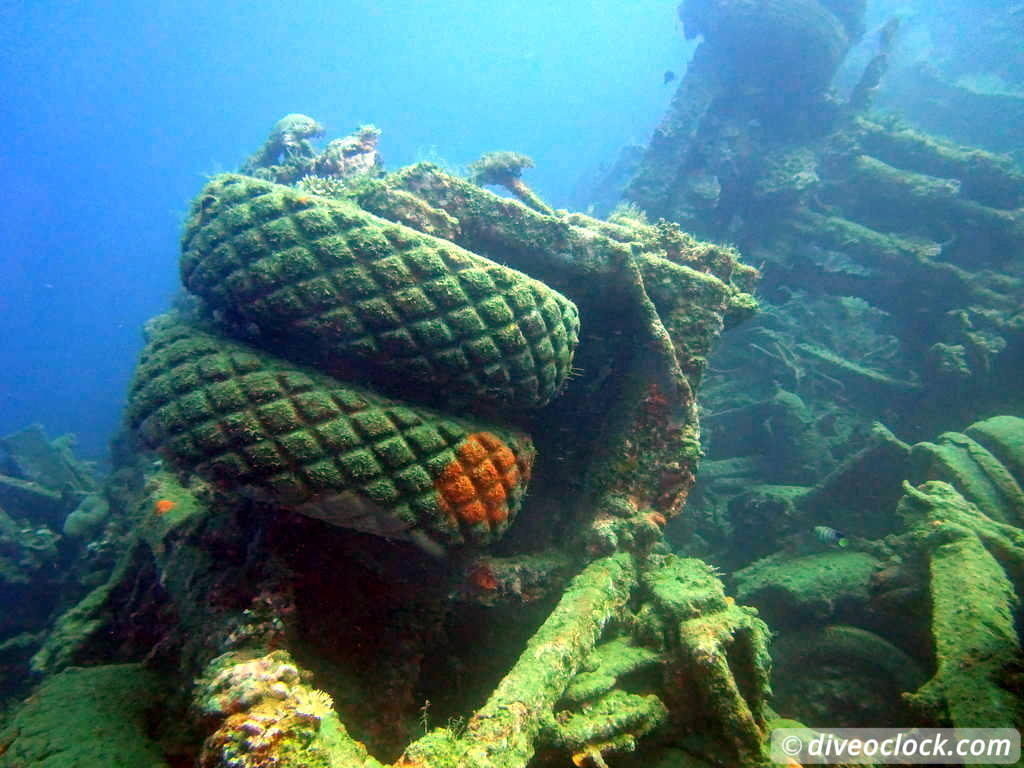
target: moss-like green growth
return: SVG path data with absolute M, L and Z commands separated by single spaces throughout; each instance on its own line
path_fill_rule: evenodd
M 405 190 L 396 188 L 382 180 L 373 179 L 363 181 L 351 189 L 351 195 L 363 208 L 389 220 L 399 222 L 416 230 L 432 236 L 457 242 L 460 231 L 460 222 L 445 211 L 431 205 L 419 197 Z
M 388 537 L 448 545 L 488 541 L 508 524 L 520 500 L 533 456 L 528 439 L 518 433 L 411 407 L 274 357 L 274 350 L 310 345 L 310 359 L 340 376 L 368 365 L 387 376 L 440 386 L 482 369 L 485 386 L 527 389 L 524 405 L 544 403 L 576 340 L 575 307 L 542 284 L 498 266 L 510 252 L 521 254 L 549 283 L 579 290 L 631 344 L 599 337 L 598 345 L 617 346 L 610 367 L 626 405 L 604 399 L 617 422 L 605 433 L 616 455 L 634 454 L 639 471 L 617 468 L 589 486 L 607 492 L 599 513 L 620 522 L 623 535 L 604 558 L 595 552 L 483 706 L 460 728 L 436 729 L 409 746 L 397 765 L 521 768 L 543 747 L 559 745 L 599 765 L 604 751 L 633 749 L 637 738 L 669 720 L 667 702 L 681 714 L 679 729 L 706 736 L 739 765 L 760 760 L 767 689 L 767 629 L 752 610 L 736 606 L 706 564 L 664 556 L 659 529 L 687 498 L 699 449 L 694 390 L 725 316 L 751 310 L 754 270 L 739 266 L 735 250 L 694 241 L 670 223 L 617 225 L 579 217 L 543 214 L 421 165 L 383 181 L 363 178 L 334 200 L 237 176 L 218 177 L 196 199 L 183 241 L 182 275 L 188 287 L 203 295 L 217 322 L 261 349 L 170 319 L 155 323 L 130 394 L 129 422 L 179 468 L 264 502 Z M 194 705 L 209 721 L 201 762 L 212 767 L 378 765 L 348 733 L 291 659 L 327 651 L 320 674 L 338 690 L 329 631 L 307 646 L 332 585 L 348 585 L 347 571 L 321 580 L 313 575 L 340 561 L 384 582 L 401 554 L 364 538 L 330 535 L 330 551 L 290 550 L 285 564 L 273 560 L 308 525 L 286 516 L 285 544 L 263 525 L 257 542 L 242 524 L 271 512 L 266 504 L 196 511 L 172 481 L 155 480 L 144 503 L 142 533 L 189 636 L 188 660 L 207 669 L 194 688 Z M 361 727 L 400 727 L 415 690 L 419 654 L 380 682 L 387 712 L 360 713 Z M 443 586 L 403 579 L 401 598 L 425 602 L 424 624 L 403 623 L 397 647 L 408 650 L 436 633 L 446 599 Z M 498 591 L 504 578 L 522 602 L 538 597 L 527 573 L 483 557 L 452 561 L 480 591 Z M 245 551 L 245 562 L 232 562 L 255 597 L 241 616 L 235 594 L 195 601 L 196 590 L 228 582 L 221 563 L 202 559 Z M 460 243 L 440 241 L 394 221 L 446 232 Z M 381 592 L 373 583 L 364 596 L 379 614 Z M 557 423 L 575 425 L 583 412 L 568 412 Z M 205 498 L 223 495 L 196 481 Z M 358 691 L 338 692 L 359 707 Z M 270 555 L 265 566 L 249 553 Z
M 301 370 L 275 357 L 165 318 L 151 327 L 151 341 L 143 352 L 129 398 L 128 421 L 170 460 L 228 488 L 281 504 L 340 526 L 436 546 L 488 541 L 505 531 L 521 502 L 534 453 L 528 437 L 491 425 L 449 418 L 428 409 L 414 408 L 313 372 Z M 155 483 L 154 495 L 167 488 L 167 496 L 146 501 L 144 533 L 154 542 L 196 511 L 173 490 L 174 483 Z
M 849 179 L 841 192 L 855 208 L 857 198 L 872 199 L 871 209 L 861 206 L 860 213 L 883 228 L 901 220 L 936 221 L 951 217 L 962 218 L 966 227 L 1009 241 L 1019 241 L 1024 233 L 1024 220 L 1017 212 L 989 207 L 973 200 L 963 198 L 961 181 L 957 178 L 941 178 L 895 166 L 868 155 L 860 155 L 852 159 Z
M 169 768 L 162 749 L 150 739 L 148 714 L 165 708 L 170 693 L 165 682 L 136 663 L 96 667 L 69 669 L 46 680 L 36 694 L 25 702 L 15 714 L 7 728 L 17 735 L 0 758 L 0 767 L 32 766 L 38 768 L 94 768 L 98 766 L 130 766 L 134 768 Z
M 794 217 L 792 224 L 796 234 L 804 238 L 821 242 L 824 246 L 849 253 L 867 274 L 871 268 L 890 271 L 896 266 L 903 269 L 912 268 L 923 261 L 929 252 L 927 243 L 893 234 L 880 232 L 862 223 L 838 216 L 825 215 L 807 210 L 801 210 Z
M 965 434 L 949 432 L 943 434 L 934 442 L 922 442 L 914 445 L 911 453 L 912 481 L 942 480 L 950 483 L 966 498 L 994 520 L 1020 525 L 1024 520 L 1024 493 L 1018 481 L 1007 467 L 984 446 Z M 1024 420 L 1017 419 L 1017 428 L 1024 424 Z M 1012 429 L 1002 433 L 1008 436 L 1014 434 Z
M 649 222 L 646 214 L 636 203 L 627 201 L 618 203 L 606 219 L 609 223 L 629 228 L 640 226 L 646 226 Z
M 348 734 L 347 730 L 333 712 L 322 718 L 319 731 L 319 742 L 326 754 L 330 756 L 329 766 L 351 766 L 355 768 L 385 768 L 382 764 L 369 755 L 365 746 Z
M 1001 685 L 1010 671 L 1020 665 L 1021 649 L 1013 618 L 1020 602 L 1015 590 L 992 550 L 1000 557 L 1014 557 L 1018 566 L 1024 550 L 1024 536 L 1019 529 L 992 523 L 947 483 L 932 481 L 915 488 L 909 486 L 899 511 L 914 526 L 930 554 L 932 629 L 937 666 L 933 678 L 909 699 L 933 718 L 944 720 L 957 727 L 1022 727 L 1024 712 L 1019 698 Z
M 678 717 L 687 717 L 707 725 L 710 712 L 713 731 L 740 765 L 757 764 L 764 756 L 763 732 L 769 686 L 770 658 L 768 652 L 769 630 L 753 609 L 740 606 L 725 596 L 723 586 L 710 567 L 699 560 L 668 556 L 658 562 L 658 566 L 644 573 L 644 586 L 659 613 L 665 616 L 669 625 L 669 646 L 678 650 L 675 672 L 684 691 L 668 691 L 669 705 Z
M 601 696 L 589 704 L 585 711 L 569 715 L 553 729 L 553 738 L 556 743 L 569 749 L 574 753 L 605 752 L 615 750 L 632 751 L 638 738 L 649 732 L 666 719 L 668 714 L 664 704 L 654 695 L 641 696 L 617 690 Z
M 608 623 L 622 610 L 636 581 L 635 566 L 627 555 L 618 555 L 593 562 L 571 582 L 555 609 L 529 642 L 527 647 L 484 706 L 469 722 L 464 737 L 453 744 L 452 733 L 443 730 L 435 731 L 409 746 L 403 757 L 408 764 L 447 766 L 475 765 L 502 768 L 526 765 L 532 756 L 543 729 L 551 724 L 553 707 Z
M 610 351 L 623 372 L 619 405 L 608 413 L 608 425 L 585 483 L 595 499 L 605 494 L 634 497 L 632 512 L 615 520 L 606 517 L 587 531 L 585 544 L 593 554 L 649 547 L 657 537 L 657 527 L 678 512 L 692 482 L 700 447 L 694 396 L 713 344 L 726 322 L 739 322 L 757 304 L 749 293 L 759 273 L 739 263 L 736 249 L 699 242 L 670 222 L 616 224 L 577 214 L 544 216 L 428 165 L 421 164 L 403 169 L 385 179 L 384 185 L 410 193 L 459 222 L 458 244 L 536 275 L 570 296 L 593 315 L 595 324 L 621 328 L 631 328 L 637 343 Z M 388 216 L 388 205 L 374 209 L 375 194 L 359 202 Z
M 1008 156 L 995 155 L 982 150 L 965 148 L 919 132 L 907 126 L 886 126 L 860 117 L 856 121 L 864 150 L 887 162 L 901 165 L 912 171 L 938 177 L 961 179 L 964 194 L 984 204 L 1006 209 L 1019 208 L 1024 200 L 1024 176 Z
M 183 528 L 209 512 L 207 506 L 200 503 L 196 497 L 182 485 L 176 473 L 164 470 L 156 473 L 149 477 L 145 489 L 146 491 L 137 510 L 137 530 L 142 538 L 153 551 L 161 551 L 163 539 L 173 532 Z
M 262 330 L 261 343 L 287 357 L 331 370 L 362 361 L 382 384 L 407 379 L 438 400 L 446 394 L 518 407 L 542 407 L 558 393 L 570 370 L 579 330 L 578 312 L 572 302 L 540 282 L 449 243 L 369 214 L 348 200 L 331 200 L 304 194 L 294 189 L 233 174 L 214 178 L 195 201 L 182 241 L 181 275 L 184 285 L 226 315 Z
M 878 159 L 863 154 L 854 160 L 854 170 L 857 175 L 856 180 L 870 187 L 880 197 L 888 201 L 903 200 L 905 205 L 916 204 L 948 204 L 959 195 L 960 187 L 958 180 L 939 178 L 930 175 L 917 173 L 893 166 Z
M 983 446 L 1017 478 L 1019 482 L 1024 481 L 1024 418 L 1008 415 L 1000 415 L 975 423 L 966 430 L 966 434 Z
M 325 128 L 314 119 L 301 113 L 291 113 L 279 120 L 262 146 L 242 164 L 242 172 L 256 176 L 282 181 L 293 181 L 301 175 L 303 170 L 315 156 L 315 150 L 309 140 L 323 135 Z
M 41 648 L 32 658 L 31 665 L 35 672 L 50 673 L 60 670 L 75 662 L 76 656 L 90 643 L 94 641 L 98 632 L 109 622 L 112 611 L 110 599 L 130 569 L 137 566 L 136 560 L 140 550 L 138 539 L 130 538 L 126 543 L 119 559 L 107 581 L 93 589 L 76 605 L 61 615 Z
M 430 165 L 419 164 L 400 170 L 386 179 L 388 186 L 410 192 L 433 207 L 447 213 L 459 222 L 459 232 L 455 241 L 465 247 L 534 274 L 582 301 L 588 292 L 603 289 L 601 276 L 618 272 L 633 253 L 667 260 L 717 278 L 727 285 L 725 289 L 740 316 L 755 303 L 749 296 L 759 276 L 757 270 L 741 263 L 735 248 L 697 241 L 673 223 L 663 220 L 648 225 L 635 218 L 610 223 L 577 213 L 552 217 L 526 209 Z M 377 212 L 388 217 L 386 206 Z
M 866 552 L 850 551 L 829 551 L 797 557 L 785 553 L 771 556 L 758 561 L 734 574 L 738 600 L 758 606 L 771 624 L 788 625 L 809 620 L 824 621 L 831 617 L 838 601 L 864 604 L 868 600 L 871 576 L 882 567 L 880 561 Z
M 94 534 L 100 527 L 109 515 L 109 505 L 102 495 L 93 493 L 85 496 L 75 509 L 67 517 L 64 522 L 63 533 L 70 538 L 86 539 Z
M 644 573 L 644 585 L 662 611 L 676 621 L 683 621 L 706 614 L 725 610 L 728 605 L 722 584 L 710 566 L 698 559 L 669 558 L 662 567 Z
M 658 663 L 660 655 L 646 648 L 635 646 L 626 636 L 599 645 L 585 663 L 587 669 L 576 676 L 566 690 L 563 698 L 568 702 L 578 703 L 594 698 L 611 690 L 619 678 L 650 665 Z

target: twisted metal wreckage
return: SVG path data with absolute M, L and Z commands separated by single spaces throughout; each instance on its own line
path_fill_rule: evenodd
M 727 248 L 697 242 L 672 224 L 611 223 L 564 212 L 545 214 L 424 163 L 384 176 L 356 172 L 376 168 L 376 132 L 368 128 L 317 153 L 308 140 L 319 128 L 312 119 L 290 115 L 241 173 L 217 176 L 195 198 L 183 238 L 182 281 L 201 301 L 153 320 L 129 400 L 128 420 L 143 442 L 159 451 L 165 466 L 147 464 L 131 545 L 109 581 L 66 615 L 34 661 L 38 669 L 54 671 L 96 653 L 96 630 L 114 615 L 146 614 L 145 601 L 160 603 L 165 630 L 150 656 L 169 658 L 194 683 L 189 694 L 204 766 L 380 766 L 363 742 L 401 766 L 522 766 L 542 754 L 569 753 L 577 765 L 602 765 L 609 751 L 631 751 L 645 734 L 739 765 L 762 760 L 768 675 L 767 630 L 753 610 L 736 605 L 707 564 L 671 555 L 660 530 L 683 506 L 700 452 L 694 392 L 717 334 L 753 311 L 756 273 Z M 434 691 L 435 710 L 475 713 L 431 730 L 422 691 Z M 481 162 L 508 165 L 517 180 L 522 158 L 497 154 Z M 134 605 L 115 604 L 135 582 Z

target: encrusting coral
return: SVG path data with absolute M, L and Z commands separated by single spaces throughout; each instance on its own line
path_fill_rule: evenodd
M 206 677 L 199 682 L 195 702 L 201 714 L 219 723 L 219 727 L 206 740 L 199 762 L 202 767 L 258 768 L 281 764 L 309 765 L 330 765 L 327 751 L 316 744 L 314 739 L 323 719 L 333 715 L 333 700 L 325 692 L 310 688 L 302 683 L 298 669 L 285 651 L 274 651 L 258 659 L 229 654 L 211 661 Z

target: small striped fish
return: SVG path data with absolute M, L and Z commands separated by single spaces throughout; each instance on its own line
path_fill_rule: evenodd
M 837 529 L 827 526 L 814 526 L 813 533 L 818 540 L 826 544 L 842 548 L 848 546 L 848 541 L 844 534 Z

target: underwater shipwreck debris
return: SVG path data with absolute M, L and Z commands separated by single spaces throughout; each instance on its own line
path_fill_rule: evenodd
M 540 213 L 551 215 L 554 211 L 545 203 L 522 181 L 521 176 L 523 170 L 533 167 L 534 163 L 532 159 L 524 154 L 507 151 L 488 152 L 469 166 L 470 179 L 475 183 L 482 185 L 491 185 L 504 187 L 526 205 Z
M 753 3 L 742 0 L 688 0 L 677 7 L 687 40 L 703 35 L 709 49 L 722 57 L 722 66 L 737 71 L 738 77 L 747 82 L 754 82 L 772 92 L 765 97 L 770 100 L 784 94 L 803 99 L 815 99 L 827 87 L 849 48 L 863 33 L 864 2 L 829 2 L 825 0 L 763 0 Z
M 261 148 L 243 163 L 240 171 L 249 175 L 284 182 L 294 181 L 303 175 L 302 170 L 312 162 L 316 155 L 316 151 L 309 139 L 322 136 L 325 128 L 311 117 L 298 113 L 292 113 L 279 120 Z
M 932 613 L 931 625 L 937 665 L 932 678 L 907 698 L 912 705 L 937 720 L 961 727 L 1020 727 L 1024 719 L 1024 708 L 1012 679 L 1021 662 L 1021 647 L 1014 620 L 1024 563 L 1024 530 L 992 520 L 943 481 L 929 481 L 917 487 L 906 484 L 906 494 L 898 510 L 920 539 L 922 548 L 927 554 Z
M 97 482 L 91 465 L 76 458 L 73 453 L 74 435 L 65 435 L 51 440 L 41 425 L 35 424 L 0 438 L 0 506 L 11 516 L 45 525 L 57 530 L 61 528 L 65 517 L 83 498 L 97 490 Z
M 97 486 L 92 467 L 73 456 L 74 436 L 66 434 L 50 441 L 42 426 L 35 424 L 0 438 L 0 446 L 6 455 L 0 462 L 5 473 L 56 491 L 80 493 L 95 491 Z
M 825 94 L 834 70 L 862 31 L 863 0 L 691 0 L 679 8 L 688 32 L 706 39 L 629 190 L 636 202 L 607 221 L 551 209 L 519 177 L 532 161 L 513 152 L 484 155 L 466 180 L 425 163 L 384 174 L 372 126 L 318 150 L 310 140 L 324 131 L 311 117 L 289 114 L 238 173 L 218 176 L 199 192 L 183 236 L 182 281 L 191 297 L 149 324 L 128 407 L 121 496 L 101 515 L 100 493 L 88 494 L 64 524 L 69 536 L 113 517 L 130 529 L 110 576 L 59 618 L 33 659 L 45 689 L 0 725 L 0 768 L 64 757 L 80 714 L 107 717 L 119 726 L 94 760 L 112 761 L 123 738 L 150 763 L 225 768 L 524 768 L 531 765 L 766 765 L 765 739 L 776 719 L 769 705 L 769 629 L 761 617 L 795 630 L 782 638 L 787 705 L 826 720 L 841 705 L 869 722 L 878 712 L 951 726 L 1021 726 L 1022 660 L 1016 622 L 1024 570 L 1023 424 L 1014 415 L 941 426 L 911 447 L 874 420 L 912 404 L 926 413 L 914 430 L 957 419 L 949 404 L 998 413 L 964 395 L 1005 387 L 1005 361 L 1022 350 L 1021 275 L 999 272 L 1022 237 L 1024 178 L 1005 161 L 861 115 L 881 77 L 892 33 L 845 105 Z M 700 241 L 660 214 L 732 243 L 768 266 L 767 295 L 790 306 L 763 319 L 746 358 L 715 373 L 725 392 L 705 421 L 718 441 L 712 489 L 731 499 L 721 519 L 689 506 L 702 451 L 697 402 L 719 334 L 753 315 L 759 271 L 740 262 L 738 249 Z M 716 524 L 743 568 L 730 578 L 700 559 L 671 554 L 663 530 L 685 511 L 687 545 L 712 550 L 700 536 Z M 93 680 L 72 706 L 53 694 Z M 730 397 L 752 379 L 763 386 L 752 401 Z M 52 741 L 38 721 L 66 726 Z M 816 687 L 803 685 L 817 667 L 828 667 Z M 804 292 L 819 281 L 828 302 Z M 481 188 L 502 184 L 517 200 Z M 0 545 L 11 526 L 0 509 Z
M 373 125 L 365 125 L 359 128 L 351 136 L 332 140 L 315 159 L 314 170 L 317 177 L 344 180 L 374 174 L 379 170 L 380 160 L 377 145 L 381 131 Z
M 61 602 L 83 594 L 78 582 L 87 568 L 73 568 L 75 552 L 81 543 L 73 538 L 101 526 L 108 510 L 92 465 L 74 457 L 74 436 L 66 435 L 50 440 L 41 425 L 35 424 L 0 438 L 0 606 L 0 704 L 23 693 L 33 682 L 29 661 L 44 641 L 47 627 Z
M 647 213 L 676 221 L 700 238 L 734 243 L 764 275 L 759 284 L 760 314 L 721 343 L 702 383 L 704 464 L 687 511 L 688 530 L 670 529 L 670 540 L 678 551 L 742 569 L 772 556 L 808 567 L 805 539 L 816 524 L 834 526 L 850 536 L 852 549 L 913 582 L 870 588 L 870 568 L 863 568 L 840 616 L 789 597 L 802 591 L 782 563 L 773 587 L 740 593 L 778 629 L 811 615 L 816 629 L 826 620 L 879 632 L 926 668 L 931 660 L 918 650 L 932 645 L 927 558 L 910 545 L 899 550 L 907 562 L 894 562 L 886 543 L 907 533 L 896 511 L 904 482 L 946 481 L 993 521 L 1020 525 L 1020 487 L 995 449 L 962 426 L 998 413 L 1019 417 L 1023 331 L 1024 175 L 1014 158 L 932 136 L 897 117 L 868 111 L 892 54 L 902 43 L 894 24 L 883 28 L 861 78 L 848 72 L 829 90 L 844 48 L 862 35 L 863 2 L 689 0 L 678 9 L 687 33 L 704 36 L 621 199 Z M 984 130 L 1014 135 L 1009 111 Z M 956 116 L 966 125 L 978 122 L 968 109 Z M 848 101 L 840 97 L 843 82 L 852 89 Z M 917 97 L 925 101 L 935 92 L 923 87 Z
M 740 601 L 755 606 L 782 635 L 776 646 L 782 695 L 773 703 L 784 716 L 823 720 L 853 727 L 881 717 L 903 717 L 905 722 L 962 727 L 1020 727 L 1024 717 L 1020 694 L 1021 645 L 1015 622 L 1024 581 L 1024 529 L 1019 527 L 1024 460 L 1024 419 L 1002 414 L 971 425 L 962 433 L 945 433 L 934 440 L 907 446 L 879 427 L 866 448 L 812 489 L 802 489 L 787 525 L 819 519 L 824 510 L 856 527 L 845 548 L 812 546 L 806 533 L 791 534 L 785 547 L 731 574 Z M 900 497 L 893 497 L 894 472 L 879 475 L 881 487 L 872 493 L 863 514 L 858 493 L 881 461 L 903 475 Z M 885 692 L 876 685 L 867 699 L 856 694 L 878 671 L 870 672 L 871 664 L 899 668 L 908 674 L 886 674 Z M 818 698 L 807 699 L 807 691 L 819 691 Z M 803 662 L 819 658 L 821 668 Z M 845 681 L 840 669 L 857 678 Z M 878 658 L 869 661 L 872 646 Z
M 917 690 L 927 679 L 920 663 L 890 641 L 869 630 L 850 625 L 830 624 L 820 628 L 784 633 L 772 642 L 773 674 L 773 705 L 779 712 L 798 713 L 808 722 L 836 722 L 836 712 L 840 709 L 845 727 L 870 727 L 877 723 L 913 723 L 917 718 L 900 696 L 902 692 Z
M 150 324 L 150 340 L 143 352 L 129 399 L 128 420 L 144 439 L 178 467 L 196 473 L 226 489 L 342 526 L 379 533 L 386 537 L 460 544 L 467 540 L 481 543 L 504 532 L 515 516 L 531 473 L 534 451 L 528 436 L 495 425 L 469 422 L 385 398 L 319 374 L 297 368 L 263 352 L 167 319 Z
M 795 322 L 783 342 L 794 351 L 800 343 L 809 368 L 840 381 L 839 397 L 859 399 L 844 412 L 861 411 L 897 430 L 919 425 L 916 438 L 1010 407 L 1014 394 L 1005 386 L 1024 342 L 1019 296 L 1024 290 L 1017 258 L 1024 241 L 1024 176 L 1011 158 L 922 133 L 895 117 L 868 113 L 869 96 L 882 72 L 872 70 L 846 103 L 827 90 L 844 52 L 862 33 L 863 4 L 792 0 L 752 3 L 729 0 L 703 0 L 679 6 L 688 33 L 705 36 L 623 197 L 653 215 L 677 221 L 700 237 L 735 242 L 750 262 L 763 265 L 767 311 L 791 314 Z M 899 370 L 857 370 L 862 362 L 839 347 L 870 331 L 810 322 L 802 329 L 798 295 L 838 304 L 854 295 L 885 315 L 885 328 L 897 340 Z M 889 27 L 879 36 L 879 51 L 867 69 L 881 69 L 896 38 Z M 757 390 L 748 369 L 746 382 L 730 380 L 730 392 Z M 815 342 L 800 336 L 823 328 L 832 332 Z M 905 424 L 892 422 L 887 413 L 904 418 Z M 819 86 L 794 87 L 813 79 Z
M 582 765 L 700 733 L 689 749 L 699 756 L 704 742 L 741 765 L 759 765 L 765 734 L 769 631 L 753 612 L 726 598 L 719 578 L 705 563 L 667 555 L 661 528 L 682 509 L 698 458 L 695 392 L 710 348 L 726 323 L 738 323 L 752 312 L 755 271 L 739 263 L 736 251 L 698 242 L 666 224 L 618 226 L 579 215 L 539 213 L 430 166 L 416 166 L 351 188 L 344 202 L 238 175 L 221 177 L 199 195 L 184 241 L 182 279 L 210 303 L 195 317 L 173 313 L 153 322 L 131 394 L 128 421 L 174 472 L 156 471 L 144 457 L 133 543 L 108 582 L 62 618 L 59 631 L 36 657 L 37 669 L 53 672 L 97 654 L 95 634 L 132 624 L 115 599 L 129 585 L 140 594 L 157 585 L 166 602 L 157 648 L 173 661 L 201 738 L 193 748 L 203 766 L 381 765 L 370 752 L 398 766 L 525 766 L 539 753 L 560 753 Z M 356 385 L 279 357 L 294 352 L 296 331 L 315 352 L 299 356 L 307 364 L 332 359 L 336 377 L 354 360 L 403 379 L 407 396 L 441 405 L 441 412 L 370 391 L 372 371 Z M 421 690 L 452 712 L 470 713 L 461 726 L 430 728 L 418 739 L 412 725 L 428 711 Z M 575 351 L 595 363 L 593 381 L 566 385 L 579 322 L 596 334 Z M 497 637 L 484 664 L 480 648 L 442 643 L 470 620 Z M 415 231 L 416 222 L 449 222 L 452 243 Z M 577 480 L 568 486 L 543 452 L 561 453 Z M 487 421 L 469 414 L 465 393 L 490 402 Z M 310 257 L 325 258 L 324 242 L 342 275 L 310 267 Z M 434 321 L 440 346 L 414 332 Z M 494 397 L 495 373 L 501 369 L 506 395 Z M 347 293 L 359 283 L 375 286 L 366 294 Z M 503 532 L 499 558 L 486 554 Z M 448 292 L 427 296 L 431 281 Z M 534 276 L 496 267 L 498 260 Z M 623 328 L 639 343 L 619 342 Z M 528 433 L 539 441 L 537 463 Z

